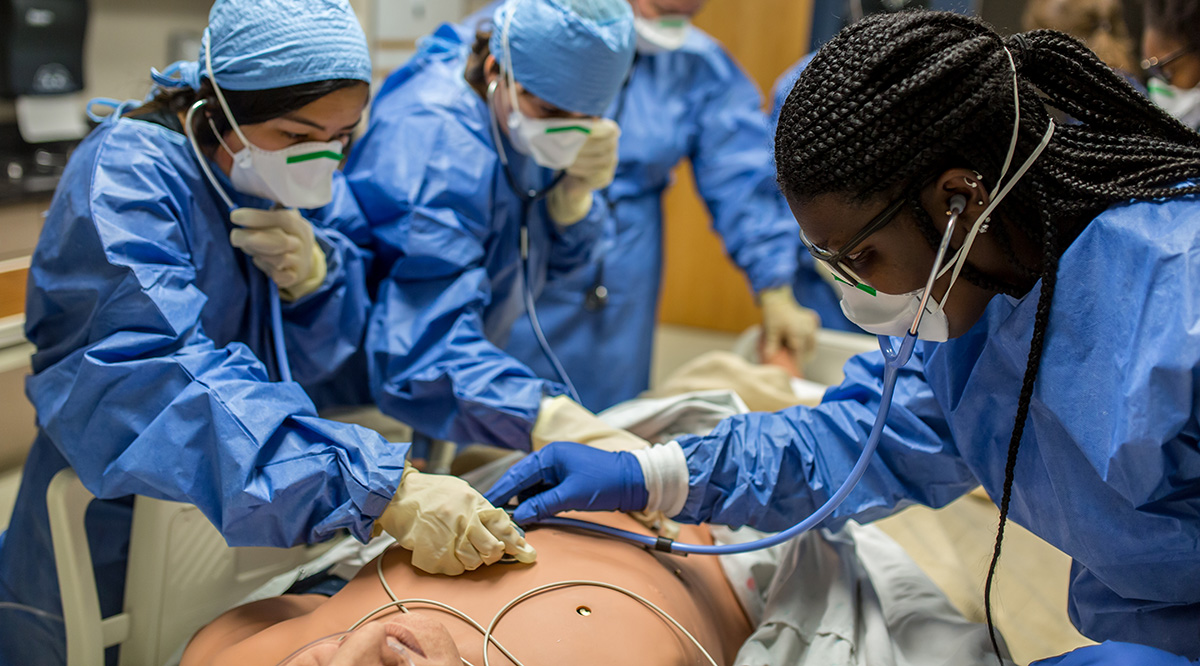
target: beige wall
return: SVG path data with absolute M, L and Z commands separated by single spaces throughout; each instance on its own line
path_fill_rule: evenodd
M 122 99 L 144 97 L 150 87 L 149 67 L 163 68 L 171 62 L 168 52 L 168 40 L 171 34 L 180 32 L 201 33 L 206 25 L 210 3 L 180 0 L 168 0 L 153 3 L 130 0 L 92 0 L 85 51 L 85 69 L 86 85 L 84 100 L 97 95 Z
M 141 98 L 149 89 L 149 70 L 152 66 L 161 68 L 171 63 L 168 47 L 169 37 L 175 33 L 201 33 L 206 25 L 208 12 L 212 3 L 205 0 L 92 0 L 86 45 L 85 64 L 86 89 L 81 97 L 81 102 L 96 96 L 120 98 Z M 369 23 L 372 12 L 372 0 L 349 0 L 363 24 L 369 37 L 371 33 Z M 467 13 L 487 4 L 491 0 L 466 0 Z

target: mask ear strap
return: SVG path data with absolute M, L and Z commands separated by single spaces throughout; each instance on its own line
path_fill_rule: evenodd
M 505 67 L 505 73 L 510 101 L 512 108 L 510 113 L 520 113 L 519 102 L 515 86 L 515 75 L 509 38 L 512 20 L 516 10 L 519 5 L 519 1 L 513 1 L 505 17 L 502 42 L 504 47 Z
M 1006 176 L 1014 158 L 1019 135 L 1020 117 L 1019 92 L 1018 74 L 1014 58 L 1007 47 L 1003 47 L 1005 53 L 1009 61 L 1012 74 L 1013 84 L 1013 100 L 1015 113 L 1013 130 L 1008 151 L 1000 174 L 997 180 L 997 185 L 1003 182 Z
M 231 157 L 235 157 L 235 154 L 224 140 L 220 133 L 217 129 L 211 117 L 206 117 L 208 124 L 216 139 L 221 146 Z
M 1040 155 L 1048 145 L 1056 129 L 1054 121 L 1050 120 L 1046 130 L 1040 142 L 1033 152 L 1008 182 L 997 194 L 976 220 L 969 232 L 960 251 L 961 256 L 956 259 L 950 285 L 946 291 L 947 296 L 959 277 L 961 271 L 966 262 L 966 258 L 978 234 L 998 205 L 1032 166 Z
M 946 301 L 961 272 L 974 241 L 984 227 L 999 204 L 1034 163 L 1047 146 L 1055 130 L 1056 123 L 1051 118 L 1040 143 L 1013 176 L 1005 182 L 1005 178 L 1014 158 L 1019 135 L 1020 123 L 1019 85 L 1017 68 L 1011 52 L 1007 47 L 1003 47 L 1010 64 L 1013 83 L 1014 123 L 1008 152 L 996 186 L 1003 185 L 978 217 L 970 229 L 962 246 L 939 275 L 940 278 L 950 266 L 954 266 L 950 284 L 941 302 Z

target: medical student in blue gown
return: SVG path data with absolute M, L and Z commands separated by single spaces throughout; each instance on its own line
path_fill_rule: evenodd
M 332 376 L 361 343 L 369 307 L 363 253 L 330 226 L 361 216 L 336 167 L 365 104 L 371 72 L 367 44 L 356 17 L 345 1 L 221 0 L 213 6 L 199 62 L 183 62 L 156 76 L 157 96 L 138 108 L 119 109 L 102 122 L 75 151 L 54 198 L 30 269 L 26 333 L 37 348 L 26 392 L 37 410 L 38 434 L 27 461 L 13 518 L 0 543 L 0 664 L 64 664 L 65 639 L 45 501 L 49 479 L 70 465 L 95 496 L 86 520 L 102 613 L 121 611 L 133 494 L 196 504 L 232 545 L 282 547 L 327 539 L 344 530 L 363 540 L 384 528 L 414 552 L 414 563 L 431 572 L 455 573 L 497 560 L 506 549 L 526 559 L 533 556 L 506 517 L 460 480 L 406 472 L 407 444 L 391 444 L 371 430 L 320 419 L 304 388 Z M 282 359 L 274 353 L 269 292 L 273 280 L 282 299 L 282 333 L 293 380 L 281 382 Z
M 719 43 L 689 22 L 705 0 L 628 0 L 636 16 L 637 54 L 633 69 L 606 115 L 621 124 L 620 161 L 614 182 L 601 193 L 608 207 L 601 244 L 589 262 L 549 281 L 536 306 L 550 347 L 577 386 L 584 406 L 597 411 L 635 397 L 648 387 L 663 265 L 663 196 L 674 168 L 686 158 L 691 163 L 697 188 L 731 259 L 745 274 L 762 307 L 764 354 L 770 356 L 781 346 L 788 347 L 801 364 L 813 347 L 815 331 L 826 318 L 835 323 L 844 320 L 828 287 L 822 284 L 798 239 L 790 213 L 779 195 L 770 158 L 769 128 L 758 89 Z M 528 321 L 518 321 L 506 349 L 545 378 L 556 376 Z M 803 299 L 798 306 L 790 288 L 794 280 L 813 282 L 816 306 Z
M 604 197 L 594 193 L 611 183 L 616 166 L 619 128 L 602 117 L 627 77 L 634 50 L 633 16 L 625 0 L 509 0 L 496 8 L 490 33 L 479 34 L 462 26 L 444 25 L 423 41 L 412 61 L 391 74 L 373 101 L 369 126 L 346 165 L 347 180 L 371 227 L 347 232 L 375 251 L 378 288 L 366 342 L 373 394 L 381 410 L 427 435 L 462 443 L 476 442 L 525 449 L 603 424 L 569 398 L 558 379 L 545 379 L 503 349 L 513 324 L 530 315 L 527 307 L 553 277 L 581 266 L 593 250 L 608 208 Z
M 999 558 L 1005 520 L 1016 521 L 1073 558 L 1067 611 L 1080 633 L 1102 643 L 1044 662 L 1065 665 L 1185 664 L 1200 657 L 1200 299 L 1200 136 L 1155 106 L 1075 39 L 1044 30 L 1003 39 L 979 20 L 949 13 L 907 12 L 869 17 L 843 31 L 816 54 L 783 105 L 775 143 L 781 185 L 812 252 L 831 262 L 848 316 L 869 331 L 897 336 L 912 326 L 929 275 L 936 275 L 912 359 L 900 372 L 879 447 L 865 475 L 825 525 L 877 519 L 914 502 L 939 508 L 979 485 L 1000 505 Z M 870 352 L 848 362 L 843 383 L 830 389 L 818 407 L 733 417 L 711 432 L 632 454 L 599 452 L 572 444 L 554 444 L 521 462 L 488 495 L 494 502 L 534 492 L 515 513 L 522 522 L 570 509 L 660 510 L 682 522 L 710 521 L 778 531 L 810 515 L 848 477 L 880 408 L 884 359 Z M 946 235 L 951 251 L 944 266 L 934 267 L 934 249 Z M 1056 126 L 1049 107 L 1074 120 Z

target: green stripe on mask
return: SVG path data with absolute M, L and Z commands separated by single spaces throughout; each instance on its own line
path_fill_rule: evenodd
M 290 164 L 300 163 L 312 160 L 325 158 L 339 161 L 343 158 L 342 154 L 330 151 L 320 151 L 312 153 L 288 157 L 285 163 Z
M 844 279 L 836 275 L 833 276 L 835 281 L 854 287 L 872 296 L 876 296 L 878 291 L 866 284 L 852 284 Z
M 590 128 L 583 126 L 566 126 L 562 127 L 548 128 L 545 133 L 550 134 L 560 133 L 570 131 L 578 131 L 587 134 L 591 134 Z

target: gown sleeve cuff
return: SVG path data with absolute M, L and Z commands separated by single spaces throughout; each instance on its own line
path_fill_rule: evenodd
M 674 517 L 682 511 L 688 496 L 689 486 L 689 472 L 686 459 L 678 442 L 673 441 L 666 444 L 638 450 L 631 452 L 639 462 L 645 479 L 648 495 L 647 512 L 660 512 L 669 517 Z

